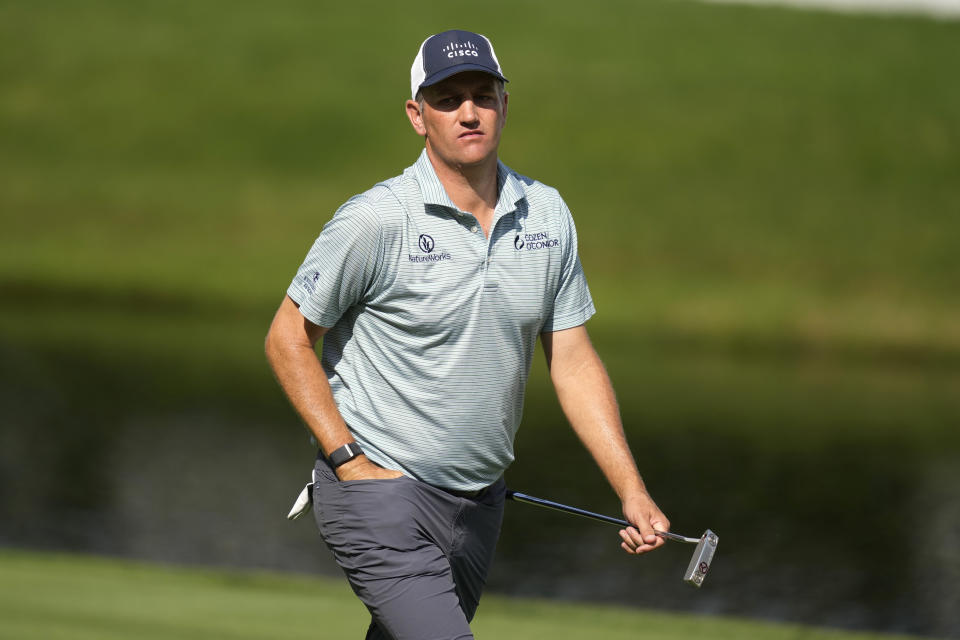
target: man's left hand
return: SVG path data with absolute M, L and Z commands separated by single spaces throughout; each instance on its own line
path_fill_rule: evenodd
M 627 499 L 623 501 L 623 512 L 626 520 L 634 525 L 620 531 L 620 535 L 622 539 L 621 546 L 627 554 L 639 555 L 653 550 L 663 545 L 666 541 L 655 534 L 654 530 L 669 532 L 670 522 L 653 501 L 649 494 L 642 493 Z

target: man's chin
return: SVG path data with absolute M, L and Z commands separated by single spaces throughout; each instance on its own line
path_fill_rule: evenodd
M 479 166 L 488 162 L 492 159 L 496 160 L 497 152 L 496 148 L 491 149 L 487 148 L 465 148 L 462 153 L 458 154 L 458 163 L 466 167 Z
M 492 161 L 496 163 L 497 155 L 497 149 L 466 148 L 457 150 L 459 152 L 448 155 L 442 153 L 438 153 L 436 149 L 432 149 L 432 155 L 436 156 L 439 160 L 450 166 L 455 166 L 463 168 L 473 168 L 482 166 Z

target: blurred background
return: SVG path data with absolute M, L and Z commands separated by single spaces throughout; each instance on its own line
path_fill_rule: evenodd
M 469 13 L 459 4 L 173 1 L 86 1 L 0 4 L 0 546 L 83 551 L 161 561 L 337 574 L 310 521 L 287 522 L 283 517 L 311 470 L 314 451 L 265 364 L 262 342 L 274 310 L 316 234 L 343 200 L 413 163 L 422 144 L 403 116 L 411 60 L 424 37 L 450 27 L 490 35 L 510 83 L 510 116 L 500 156 L 507 164 L 561 190 L 577 219 L 582 259 L 599 312 L 588 327 L 617 387 L 626 429 L 646 481 L 678 532 L 698 536 L 709 526 L 722 540 L 705 588 L 693 591 L 680 581 L 692 548 L 674 545 L 641 560 L 622 556 L 614 528 L 518 504 L 509 505 L 490 591 L 960 638 L 960 81 L 960 21 L 917 16 L 859 15 L 685 2 L 489 2 Z M 617 515 L 617 501 L 562 419 L 538 354 L 508 483 L 518 490 Z

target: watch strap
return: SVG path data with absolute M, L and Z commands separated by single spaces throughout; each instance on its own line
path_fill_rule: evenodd
M 329 453 L 328 458 L 333 468 L 336 468 L 364 453 L 356 442 L 350 442 Z

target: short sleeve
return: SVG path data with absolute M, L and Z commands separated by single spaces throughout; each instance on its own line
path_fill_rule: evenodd
M 596 312 L 578 254 L 578 245 L 576 228 L 571 214 L 565 202 L 559 198 L 561 232 L 563 235 L 561 272 L 552 312 L 543 325 L 542 331 L 547 332 L 559 331 L 582 325 Z
M 374 208 L 366 202 L 355 198 L 344 204 L 324 227 L 312 246 L 287 291 L 288 296 L 299 305 L 301 313 L 311 322 L 322 327 L 332 327 L 350 307 L 362 301 L 374 285 L 382 262 L 383 245 L 381 221 Z

